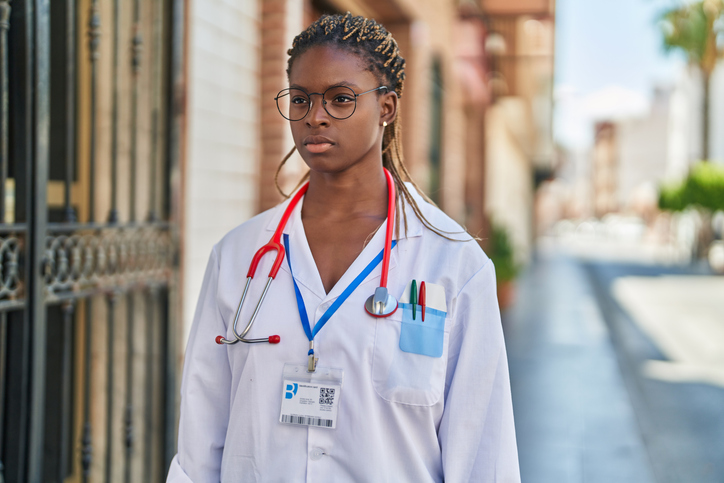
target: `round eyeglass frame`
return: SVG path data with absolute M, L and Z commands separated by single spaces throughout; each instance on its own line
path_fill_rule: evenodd
M 312 107 L 311 96 L 314 95 L 318 95 L 322 96 L 322 106 L 329 116 L 335 119 L 340 120 L 348 119 L 356 112 L 357 102 L 357 98 L 362 95 L 383 89 L 388 90 L 388 86 L 382 86 L 363 92 L 359 94 L 355 93 L 353 89 L 347 86 L 336 85 L 328 88 L 322 93 L 307 93 L 304 89 L 298 88 L 286 88 L 281 90 L 274 99 L 278 110 L 282 117 L 291 122 L 295 122 L 303 120 L 309 113 Z M 326 106 L 327 102 L 324 97 L 329 90 L 343 88 L 349 89 L 354 98 L 354 108 L 348 116 L 340 118 L 335 116 L 330 113 Z M 283 93 L 288 93 L 293 89 L 298 90 L 306 94 L 310 101 L 308 104 L 306 113 L 298 119 L 291 119 L 284 114 L 278 100 L 285 95 Z

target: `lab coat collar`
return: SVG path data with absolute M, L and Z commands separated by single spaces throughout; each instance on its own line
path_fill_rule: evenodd
M 384 247 L 386 222 L 380 227 L 364 249 L 329 293 L 325 294 L 324 287 L 309 246 L 301 218 L 301 209 L 304 199 L 299 201 L 282 233 L 289 235 L 289 241 L 295 278 L 298 284 L 303 285 L 319 298 L 321 302 L 336 299 L 353 280 Z M 409 206 L 405 205 L 408 229 L 406 238 L 422 236 L 422 224 Z M 272 232 L 276 229 L 281 218 L 291 200 L 287 200 L 276 208 L 267 226 L 267 230 Z M 360 288 L 379 279 L 381 275 L 381 262 L 362 283 Z M 397 246 L 391 253 L 389 270 L 392 275 L 397 264 Z M 288 261 L 286 259 L 281 268 L 289 273 Z M 400 233 L 405 238 L 404 224 L 401 220 Z M 397 238 L 393 231 L 393 240 Z
M 423 224 L 418 218 L 409 204 L 403 202 L 405 213 L 407 220 L 407 230 L 405 233 L 404 224 L 404 220 L 400 218 L 400 237 L 397 236 L 396 231 L 393 231 L 393 239 L 397 240 L 407 238 L 412 238 L 422 236 L 423 230 Z M 273 232 L 275 231 L 284 212 L 291 201 L 294 193 L 290 197 L 275 208 L 273 214 L 266 228 L 269 231 Z M 426 203 L 411 183 L 407 182 L 406 185 L 414 200 L 421 206 Z M 290 234 L 297 217 L 293 215 L 290 219 L 282 233 Z M 295 214 L 300 211 L 305 198 L 303 197 L 295 209 Z M 384 233 L 386 226 L 386 220 L 378 231 Z M 301 226 L 301 217 L 299 216 L 299 223 Z

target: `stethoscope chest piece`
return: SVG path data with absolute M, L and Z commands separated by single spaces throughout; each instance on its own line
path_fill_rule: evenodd
M 365 303 L 365 309 L 368 314 L 374 317 L 386 317 L 394 313 L 398 307 L 398 301 L 391 295 L 390 295 L 386 287 L 377 287 L 374 294 L 367 299 Z

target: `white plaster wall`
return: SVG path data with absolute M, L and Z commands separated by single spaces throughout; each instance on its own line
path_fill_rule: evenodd
M 710 160 L 716 162 L 724 162 L 724 130 L 724 61 L 720 61 L 715 70 L 711 80 L 710 93 L 711 97 L 710 104 Z
M 702 113 L 703 92 L 700 72 L 692 66 L 686 66 L 681 72 L 672 95 L 669 131 L 669 150 L 666 175 L 667 179 L 678 180 L 686 176 L 690 165 L 701 159 Z M 724 162 L 724 138 L 721 134 L 724 127 L 724 62 L 720 62 L 714 73 L 711 82 L 710 117 L 710 160 L 716 162 Z
M 665 179 L 670 182 L 678 181 L 684 178 L 688 170 L 689 162 L 689 146 L 690 142 L 689 129 L 691 113 L 689 107 L 689 97 L 683 83 L 679 82 L 672 93 L 670 101 L 670 110 L 667 140 L 667 154 Z
M 638 188 L 647 183 L 652 183 L 656 187 L 666 176 L 669 143 L 665 142 L 669 133 L 670 100 L 671 92 L 662 89 L 655 95 L 651 112 L 645 117 L 623 121 L 617 124 L 618 138 L 618 178 L 617 182 L 618 206 L 627 207 Z
M 258 0 L 190 0 L 189 47 L 187 162 L 185 169 L 185 207 L 183 277 L 183 300 L 184 346 L 189 332 L 205 269 L 211 249 L 228 231 L 254 215 L 257 201 L 260 105 L 258 100 L 260 67 L 259 22 L 260 14 Z
M 687 66 L 686 70 L 682 75 L 680 82 L 680 88 L 686 93 L 687 99 L 687 106 L 688 112 L 687 116 L 689 120 L 688 126 L 688 159 L 690 164 L 701 159 L 702 153 L 702 136 L 703 134 L 702 123 L 703 92 L 701 72 L 693 66 Z

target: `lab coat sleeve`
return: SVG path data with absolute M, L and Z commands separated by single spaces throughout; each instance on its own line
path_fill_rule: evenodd
M 186 350 L 181 389 L 178 453 L 172 463 L 166 482 L 187 483 L 219 482 L 222 457 L 230 409 L 231 370 L 227 354 L 227 346 L 214 343 L 216 336 L 226 334 L 226 325 L 220 313 L 217 301 L 219 270 L 217 250 L 214 246 L 207 266 Z
M 445 483 L 457 483 L 473 481 L 481 483 L 519 483 L 520 479 L 507 359 L 499 310 L 497 302 L 495 274 L 493 263 L 489 259 L 484 266 L 468 281 L 457 296 L 455 319 L 450 336 L 445 393 L 445 406 L 438 434 L 441 447 Z

